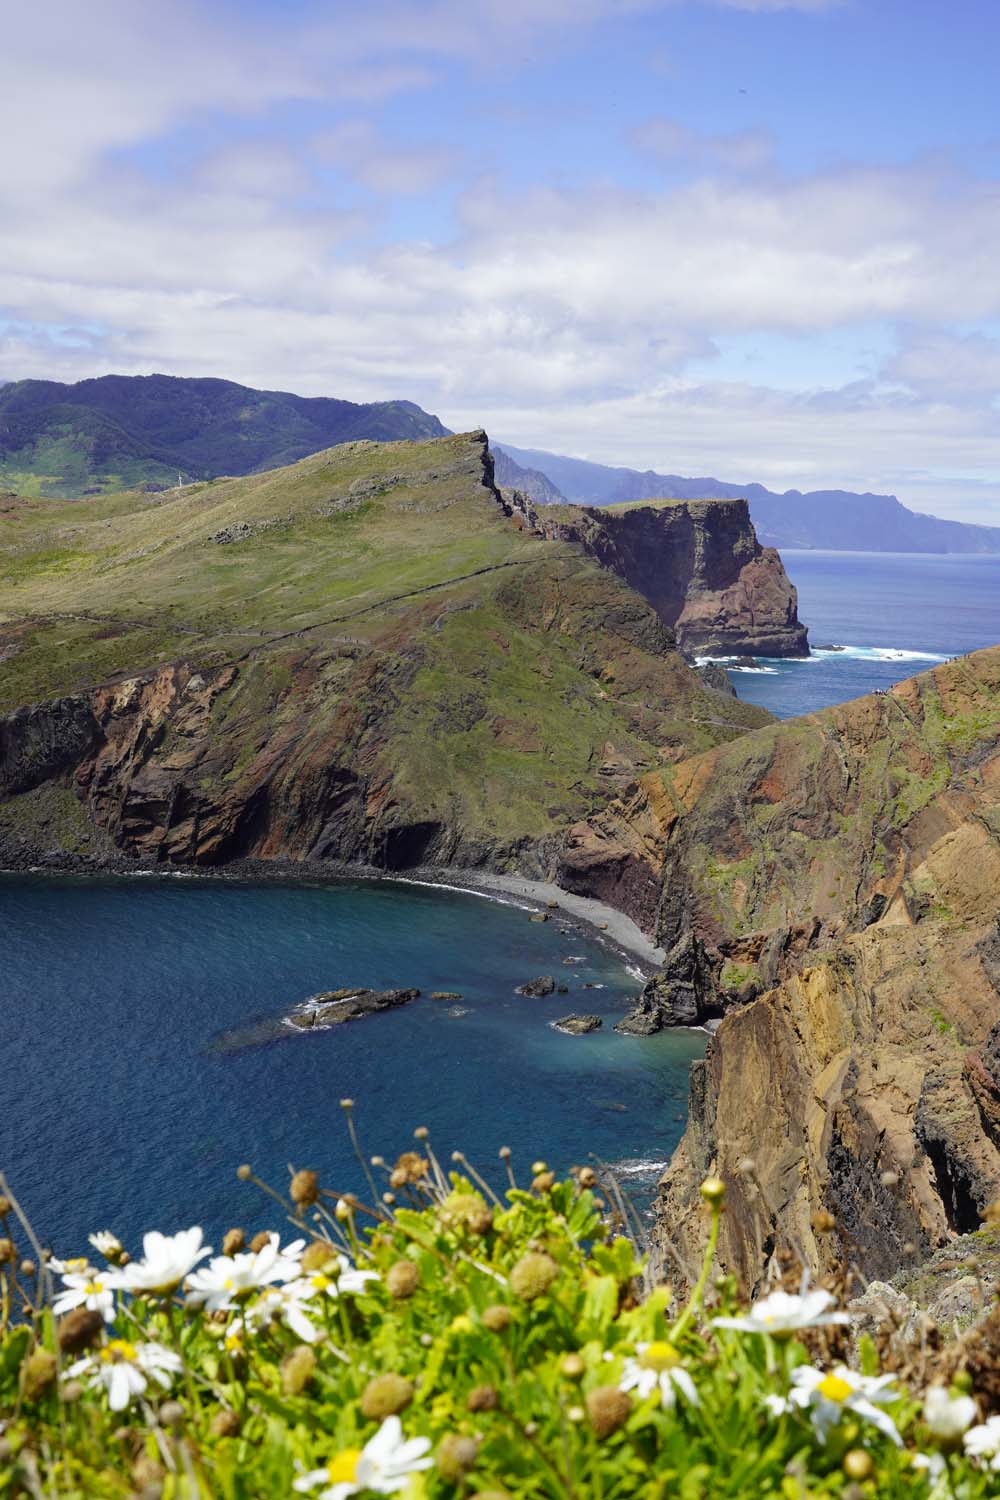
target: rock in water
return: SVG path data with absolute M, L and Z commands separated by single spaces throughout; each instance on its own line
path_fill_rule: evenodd
M 549 975 L 544 975 L 527 982 L 516 989 L 515 993 L 530 998 L 542 998 L 552 993 L 556 988 L 555 979 Z
M 355 989 L 341 989 L 321 993 L 313 997 L 288 1017 L 291 1024 L 303 1029 L 335 1026 L 364 1016 L 404 1005 L 419 997 L 421 992 L 416 988 L 390 990 L 378 992 L 367 988 Z
M 553 1022 L 554 1028 L 572 1035 L 583 1035 L 597 1030 L 604 1024 L 600 1016 L 589 1014 L 572 1014 Z

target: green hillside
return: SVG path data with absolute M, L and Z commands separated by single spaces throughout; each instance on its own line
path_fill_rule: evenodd
M 144 377 L 108 376 L 71 385 L 29 379 L 0 387 L 0 481 L 25 494 L 70 496 L 140 485 L 175 485 L 180 474 L 186 481 L 255 472 L 284 465 L 338 443 L 358 439 L 384 441 L 428 439 L 447 434 L 440 422 L 407 400 L 362 404 L 327 398 L 304 398 L 284 392 L 259 391 L 218 379 L 186 379 L 155 375 Z
M 536 849 L 648 770 L 761 723 L 767 714 L 707 689 L 673 649 L 673 637 L 644 599 L 573 544 L 554 544 L 519 528 L 500 508 L 483 433 L 424 443 L 348 443 L 277 471 L 151 495 L 120 493 L 81 502 L 25 497 L 0 500 L 0 711 L 75 694 L 60 720 L 50 707 L 10 727 L 8 785 L 19 792 L 75 767 L 74 791 L 119 845 L 161 859 L 216 861 L 239 854 L 335 857 L 398 865 L 428 851 L 442 862 L 504 861 L 529 844 Z M 31 799 L 17 796 L 0 817 L 0 827 L 30 818 Z

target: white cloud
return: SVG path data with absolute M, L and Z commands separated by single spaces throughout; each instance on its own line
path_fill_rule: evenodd
M 643 152 L 667 161 L 676 160 L 692 164 L 742 172 L 752 172 L 770 164 L 774 154 L 774 141 L 766 131 L 756 130 L 713 136 L 700 134 L 678 121 L 661 116 L 649 120 L 631 133 L 632 143 Z
M 961 399 L 991 401 L 1000 394 L 1000 341 L 980 333 L 961 334 L 940 330 L 916 332 L 882 371 L 886 378 L 900 382 L 916 391 Z

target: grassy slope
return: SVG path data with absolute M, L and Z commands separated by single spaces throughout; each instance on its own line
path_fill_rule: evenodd
M 203 669 L 238 662 L 236 682 L 214 703 L 211 752 L 192 776 L 204 796 L 245 795 L 266 779 L 289 834 L 304 816 L 296 801 L 315 769 L 345 758 L 411 816 L 460 826 L 492 842 L 538 841 L 591 810 L 613 789 L 599 771 L 607 743 L 643 771 L 759 724 L 760 712 L 706 691 L 675 655 L 649 606 L 571 545 L 546 542 L 519 531 L 504 517 L 481 480 L 483 440 L 466 436 L 419 444 L 345 444 L 280 471 L 195 485 L 163 496 L 109 495 L 78 503 L 39 498 L 0 503 L 0 653 L 0 711 L 176 660 Z M 211 538 L 241 525 L 252 535 L 222 546 Z M 274 746 L 288 744 L 276 769 Z

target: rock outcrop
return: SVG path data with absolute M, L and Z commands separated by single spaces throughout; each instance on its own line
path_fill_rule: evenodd
M 593 862 L 604 839 L 613 866 L 625 824 L 644 827 L 663 871 L 657 935 L 672 959 L 662 980 L 647 987 L 638 1018 L 653 1024 L 700 1016 L 713 1004 L 725 1017 L 692 1075 L 689 1127 L 659 1190 L 659 1234 L 697 1243 L 703 1231 L 697 1188 L 707 1171 L 719 1171 L 730 1184 L 723 1234 L 724 1259 L 754 1285 L 775 1249 L 788 1244 L 818 1267 L 846 1249 L 870 1275 L 886 1277 L 957 1235 L 974 1230 L 1000 1184 L 1000 647 L 943 666 L 881 694 L 760 732 L 646 780 L 645 808 L 610 807 L 594 824 Z M 818 1209 L 833 1216 L 835 1232 L 818 1233 Z
M 566 506 L 538 511 L 517 495 L 507 503 L 531 530 L 557 541 L 575 540 L 604 566 L 617 573 L 651 603 L 662 621 L 675 631 L 678 643 L 686 655 L 800 657 L 808 655 L 807 631 L 797 618 L 797 592 L 788 578 L 777 551 L 759 545 L 745 500 L 649 501 L 602 509 Z

